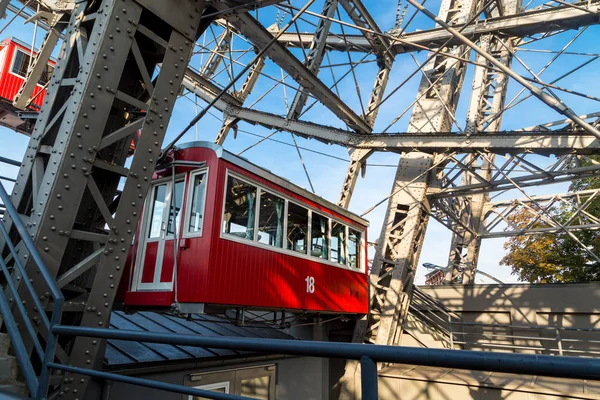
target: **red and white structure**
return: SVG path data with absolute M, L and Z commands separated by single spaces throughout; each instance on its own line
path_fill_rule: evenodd
M 25 80 L 29 66 L 33 59 L 37 53 L 31 50 L 30 46 L 14 37 L 10 37 L 0 42 L 0 124 L 25 133 L 26 130 L 19 128 L 24 122 L 16 113 L 22 111 L 14 108 L 12 104 Z M 40 109 L 46 94 L 46 90 L 45 86 L 52 74 L 56 61 L 50 60 L 43 72 L 41 78 L 36 86 L 32 95 L 32 100 L 28 110 L 35 111 Z
M 368 310 L 367 251 L 367 221 L 214 144 L 206 142 L 193 142 L 179 147 L 171 153 L 171 163 L 155 172 L 129 261 L 129 280 L 126 284 L 125 305 L 132 307 L 170 307 L 174 304 L 182 312 L 204 312 L 207 306 L 243 307 L 253 309 L 365 314 Z

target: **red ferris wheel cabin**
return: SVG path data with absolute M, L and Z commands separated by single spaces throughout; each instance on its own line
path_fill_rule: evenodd
M 254 309 L 364 314 L 368 312 L 368 297 L 366 232 L 368 221 L 301 188 L 211 143 L 195 142 L 177 147 L 171 154 L 171 162 L 156 173 L 145 204 L 130 262 L 131 268 L 124 305 L 132 307 L 177 307 L 180 312 L 202 312 L 211 307 L 243 307 Z
M 20 40 L 11 37 L 0 41 L 0 124 L 27 133 L 21 125 L 25 122 L 17 116 L 18 111 L 12 105 L 13 101 L 18 93 L 26 78 L 29 66 L 32 60 L 31 56 L 35 57 L 37 52 L 32 52 L 30 46 Z M 28 110 L 39 110 L 46 94 L 46 85 L 50 78 L 54 69 L 55 64 L 55 60 L 50 60 L 44 69 L 41 77 L 32 94 L 32 100 Z

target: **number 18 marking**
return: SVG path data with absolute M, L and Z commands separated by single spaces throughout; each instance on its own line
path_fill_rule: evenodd
M 310 276 L 308 276 L 305 278 L 306 284 L 306 289 L 307 293 L 314 293 L 315 289 L 315 281 L 314 277 Z

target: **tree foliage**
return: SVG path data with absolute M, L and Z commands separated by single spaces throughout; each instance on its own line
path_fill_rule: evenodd
M 535 283 L 579 282 L 600 280 L 600 264 L 589 252 L 600 255 L 600 232 L 595 230 L 584 230 L 572 233 L 584 246 L 580 245 L 574 238 L 564 231 L 550 234 L 524 235 L 510 237 L 503 246 L 507 250 L 507 254 L 499 264 L 511 267 L 513 275 L 517 276 L 519 280 Z M 525 207 L 521 206 L 517 211 L 511 214 L 509 221 L 512 229 L 516 228 L 521 229 L 527 227 L 531 229 L 549 227 L 548 223 L 542 219 L 535 219 L 534 214 Z M 553 206 L 547 211 L 554 219 L 562 224 L 566 224 L 575 215 L 576 205 L 574 201 L 570 203 Z M 576 181 L 570 185 L 570 191 L 581 191 L 600 188 L 600 176 Z M 600 217 L 600 195 L 587 206 L 585 211 L 594 217 Z M 585 216 L 576 216 L 575 221 L 571 221 L 570 225 L 590 223 L 590 218 Z M 589 165 L 593 162 L 599 162 L 599 158 L 582 161 L 581 166 Z

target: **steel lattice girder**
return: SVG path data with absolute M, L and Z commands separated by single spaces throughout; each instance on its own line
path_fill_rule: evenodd
M 459 134 L 445 133 L 438 133 L 375 134 L 363 135 L 344 130 L 304 121 L 292 121 L 278 115 L 242 107 L 240 102 L 226 93 L 214 106 L 224 113 L 226 118 L 230 117 L 266 127 L 290 132 L 303 137 L 316 139 L 323 142 L 352 148 L 399 152 L 419 151 L 428 153 L 447 152 L 456 152 L 463 153 L 485 151 L 501 154 L 520 153 L 530 153 L 546 155 L 553 154 L 557 155 L 573 153 L 575 151 L 579 154 L 594 154 L 600 149 L 600 140 L 586 133 L 569 131 L 513 132 L 482 132 L 468 136 Z M 188 68 L 183 84 L 186 88 L 208 102 L 212 101 L 220 89 L 209 81 Z
M 488 192 L 504 191 L 514 189 L 573 181 L 597 176 L 600 169 L 600 164 L 595 164 L 588 166 L 576 166 L 577 155 L 562 156 L 556 162 L 544 167 L 526 168 L 524 172 L 512 177 L 507 176 L 521 165 L 522 156 L 514 155 L 495 163 L 492 167 L 492 172 L 490 177 L 481 176 L 477 168 L 465 164 L 455 166 L 456 171 L 455 176 L 460 176 L 463 169 L 469 169 L 469 173 L 474 176 L 473 183 L 459 186 L 455 186 L 452 181 L 457 178 L 452 178 L 447 182 L 442 182 L 441 185 L 428 193 L 429 198 L 433 200 L 437 198 L 467 196 Z
M 466 27 L 462 33 L 471 40 L 476 40 L 482 35 L 493 33 L 500 33 L 506 37 L 524 37 L 540 33 L 572 29 L 577 29 L 581 27 L 600 23 L 597 13 L 600 12 L 600 2 L 589 2 L 576 3 L 589 11 L 568 6 L 560 6 L 523 12 L 517 15 L 488 18 Z M 436 48 L 450 39 L 449 46 L 461 44 L 459 40 L 442 28 L 438 28 L 416 32 L 406 33 L 400 38 L 387 37 L 392 42 L 397 41 L 392 46 L 393 51 L 398 54 L 415 51 L 421 51 L 425 48 Z M 373 48 L 369 41 L 363 35 L 345 35 L 344 38 L 330 34 L 327 38 L 327 47 L 332 50 L 345 51 L 346 49 L 357 52 L 371 52 Z M 301 47 L 310 44 L 313 37 L 313 33 L 284 33 L 279 40 L 288 47 Z
M 376 55 L 383 58 L 394 55 L 390 39 L 384 35 L 377 24 L 368 11 L 361 0 L 340 0 L 340 3 L 346 12 L 355 24 L 357 26 L 363 28 L 362 33 L 365 40 Z M 328 40 L 325 44 L 329 45 Z
M 600 229 L 600 219 L 586 210 L 598 200 L 600 193 L 600 188 L 582 191 L 540 196 L 532 196 L 528 198 L 494 202 L 486 204 L 486 210 L 488 221 L 485 226 L 485 231 L 481 233 L 481 238 L 491 238 L 550 233 L 569 231 L 594 230 Z M 560 223 L 560 225 L 549 217 L 548 213 L 552 213 L 554 209 L 571 210 L 571 215 L 569 219 Z M 524 212 L 532 218 L 526 226 L 516 226 L 510 217 L 519 212 Z
M 434 166 L 444 159 L 445 155 L 433 155 L 417 152 L 410 152 L 401 157 L 396 173 L 370 275 L 370 284 L 373 289 L 370 296 L 370 314 L 357 321 L 352 341 L 380 344 L 400 343 L 401 331 L 410 302 L 410 293 L 429 218 L 428 189 L 435 176 Z M 408 128 L 410 132 L 424 134 L 449 130 L 457 105 L 467 63 L 452 60 L 444 65 L 447 73 L 438 83 L 430 84 L 438 70 L 438 65 L 445 62 L 444 56 L 437 55 L 424 65 L 416 103 L 413 109 Z M 454 24 L 466 23 L 475 13 L 477 2 L 469 0 L 459 1 L 443 0 L 439 14 L 441 19 Z M 352 382 L 357 382 L 357 364 L 348 361 L 342 382 L 341 399 L 359 398 L 357 387 L 352 387 Z M 465 51 L 460 45 L 449 50 L 452 54 L 459 55 Z M 420 96 L 434 91 L 434 96 Z
M 325 39 L 330 30 L 331 22 L 329 19 L 320 19 L 316 28 L 315 34 L 309 48 L 309 52 L 306 58 L 305 63 L 309 71 L 317 76 L 325 53 Z M 287 119 L 296 119 L 300 116 L 308 98 L 308 94 L 300 87 L 296 93 L 287 114 Z M 337 8 L 338 0 L 326 0 L 323 9 L 323 14 L 328 17 L 333 17 Z
M 358 132 L 366 133 L 371 131 L 370 125 L 347 105 L 301 62 L 280 43 L 276 42 L 267 50 L 266 55 L 285 71 L 305 89 L 352 129 Z M 274 36 L 247 12 L 226 16 L 227 21 L 254 44 L 259 49 L 264 49 Z M 225 10 L 232 6 L 227 2 L 219 2 L 215 7 L 220 10 Z
M 70 318 L 84 326 L 106 327 L 124 266 L 169 121 L 201 22 L 203 3 L 193 0 L 179 0 L 176 13 L 167 3 L 144 0 L 103 0 L 96 13 L 93 8 L 85 15 L 86 2 L 80 3 L 72 16 L 46 100 L 46 106 L 41 110 L 12 195 L 13 202 L 25 219 L 50 273 L 56 277 L 61 287 L 69 286 L 88 293 L 83 315 L 68 314 Z M 68 354 L 58 348 L 59 358 L 73 365 L 98 367 L 103 349 L 99 341 L 77 337 Z M 84 393 L 88 380 L 66 376 L 61 388 L 68 398 L 80 398 Z M 124 167 L 132 139 L 137 130 L 142 130 L 129 168 Z M 31 282 L 37 293 L 46 293 L 40 278 Z M 28 314 L 34 319 L 37 312 L 27 300 Z M 119 196 L 116 191 L 121 183 L 123 189 Z M 156 76 L 155 69 L 159 63 L 162 67 Z M 22 299 L 28 299 L 26 291 L 22 291 Z
M 481 238 L 479 234 L 483 228 L 485 219 L 484 206 L 489 200 L 489 195 L 485 193 L 479 193 L 468 197 L 454 198 L 455 202 L 459 204 L 460 209 L 457 221 L 453 221 L 453 232 L 448 262 L 449 269 L 445 276 L 445 282 L 456 282 L 460 280 L 464 285 L 472 282 L 475 276 L 481 244 Z M 465 130 L 467 134 L 479 131 L 494 131 L 500 128 L 503 114 L 497 114 L 504 108 L 508 83 L 508 76 L 497 71 L 492 72 L 490 63 L 485 60 L 481 55 L 477 55 L 476 61 L 481 65 L 475 66 L 470 103 Z M 490 34 L 480 37 L 479 45 L 484 51 L 489 52 L 503 65 L 510 67 L 512 60 L 513 39 L 507 39 L 505 44 L 499 36 Z M 466 164 L 476 166 L 480 165 L 480 170 L 477 176 L 487 180 L 491 178 L 494 155 L 489 153 L 485 159 L 472 154 L 467 157 Z M 515 0 L 502 2 L 504 15 L 515 15 L 519 8 L 519 2 Z M 467 170 L 462 171 L 461 186 L 469 185 L 477 178 Z M 499 115 L 493 121 L 487 122 L 488 115 Z M 496 7 L 492 12 L 495 17 L 500 13 L 500 8 Z M 440 199 L 431 203 L 438 204 L 445 199 Z

